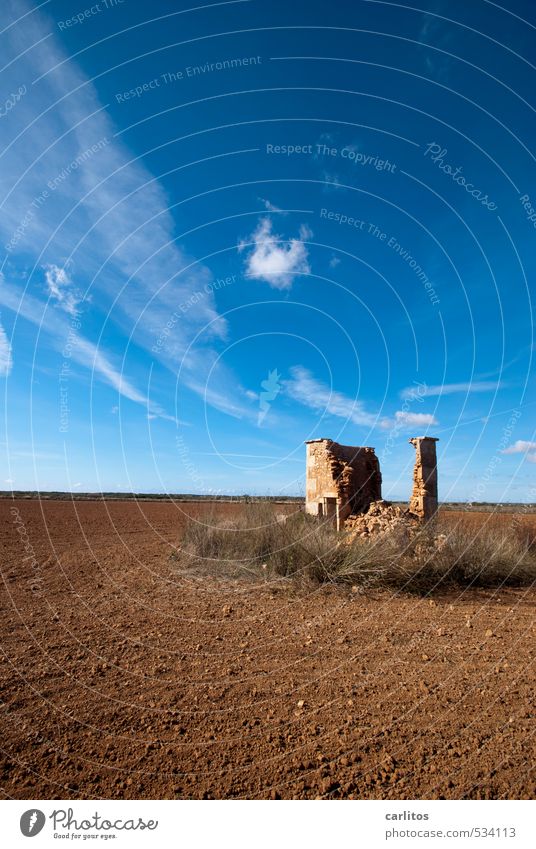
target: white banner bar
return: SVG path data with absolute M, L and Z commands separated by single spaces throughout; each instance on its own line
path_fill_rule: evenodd
M 530 801 L 277 801 L 170 801 L 2 801 L 0 810 L 2 819 L 2 845 L 6 847 L 32 846 L 93 845 L 208 848 L 231 846 L 235 849 L 302 849 L 326 849 L 330 847 L 424 847 L 471 847 L 498 846 L 504 849 L 534 849 L 535 803 Z

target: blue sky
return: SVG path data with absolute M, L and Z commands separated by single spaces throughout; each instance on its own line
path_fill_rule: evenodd
M 180 2 L 30 2 L 10 0 L 3 5 L 1 48 L 0 380 L 3 392 L 3 489 L 303 494 L 305 439 L 327 436 L 350 445 L 374 445 L 381 460 L 385 497 L 408 497 L 414 456 L 408 437 L 426 434 L 438 437 L 441 499 L 536 501 L 536 460 L 533 307 L 536 226 L 535 91 L 535 10 L 532 2 L 510 0 L 507 9 L 489 1 L 422 0 L 417 8 L 389 2 L 225 2 L 196 7 Z

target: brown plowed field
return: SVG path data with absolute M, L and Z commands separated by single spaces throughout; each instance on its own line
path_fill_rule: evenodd
M 0 504 L 1 584 L 1 737 L 0 785 L 6 798 L 526 798 L 535 796 L 534 717 L 535 590 L 468 591 L 430 598 L 413 598 L 386 592 L 368 596 L 334 588 L 307 590 L 291 584 L 271 585 L 182 572 L 176 558 L 185 512 L 201 519 L 213 506 L 202 504 L 1 500 Z M 221 504 L 216 509 L 229 516 L 243 505 Z M 451 513 L 450 522 L 465 518 Z

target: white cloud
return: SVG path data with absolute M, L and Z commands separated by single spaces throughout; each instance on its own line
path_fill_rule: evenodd
M 13 363 L 12 358 L 11 346 L 4 329 L 0 324 L 0 376 L 8 376 L 11 371 Z
M 329 262 L 329 266 L 330 268 L 334 268 L 338 266 L 339 265 L 341 261 L 339 257 L 335 255 L 333 255 L 330 260 Z
M 521 453 L 526 455 L 525 458 L 528 462 L 536 463 L 536 442 L 522 440 L 518 440 L 513 444 L 505 449 L 500 453 L 508 455 Z
M 395 414 L 395 423 L 407 427 L 421 427 L 434 426 L 440 424 L 432 414 L 418 413 L 414 413 L 403 411 L 397 411 Z
M 282 213 L 282 210 L 278 207 L 270 202 L 268 199 L 262 198 L 258 198 L 258 199 L 265 207 L 267 211 L 273 212 Z
M 54 264 L 50 264 L 45 267 L 45 277 L 47 284 L 49 296 L 58 303 L 63 310 L 72 316 L 76 316 L 81 299 L 80 293 L 72 287 L 72 281 L 66 270 Z
M 512 454 L 519 453 L 536 452 L 536 442 L 527 441 L 521 440 L 517 440 L 515 443 L 502 451 L 503 454 Z
M 419 397 L 430 397 L 446 395 L 462 392 L 467 393 L 478 393 L 494 391 L 504 385 L 495 381 L 474 381 L 472 382 L 465 382 L 428 386 L 425 384 L 418 384 L 418 386 L 407 387 L 402 390 L 401 395 L 402 399 L 414 398 L 417 393 Z
M 238 251 L 244 251 L 253 241 L 254 247 L 249 252 L 246 258 L 246 278 L 267 281 L 272 288 L 287 289 L 291 287 L 296 275 L 310 273 L 307 248 L 302 240 L 310 238 L 312 234 L 306 226 L 300 226 L 300 239 L 284 240 L 281 236 L 272 232 L 272 221 L 266 217 L 260 220 L 257 228 L 247 241 L 240 242 Z
M 332 415 L 343 418 L 356 424 L 371 427 L 379 425 L 385 428 L 386 424 L 385 420 L 380 421 L 377 416 L 366 411 L 362 402 L 348 397 L 341 393 L 331 389 L 313 376 L 310 371 L 301 366 L 293 366 L 290 371 L 292 378 L 283 382 L 283 387 L 286 394 L 294 400 L 318 412 L 326 412 Z

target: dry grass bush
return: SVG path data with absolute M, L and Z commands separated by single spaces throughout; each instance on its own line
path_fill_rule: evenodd
M 489 525 L 485 522 L 475 523 L 443 529 L 440 518 L 436 524 L 439 530 L 443 530 L 445 542 L 437 554 L 436 561 L 443 574 L 450 577 L 454 582 L 465 585 L 469 583 L 482 586 L 495 586 L 499 584 L 530 584 L 536 580 L 536 536 L 532 528 L 503 525 Z
M 341 546 L 341 537 L 327 523 L 320 523 L 300 511 L 284 517 L 269 505 L 260 503 L 246 506 L 236 520 L 219 520 L 213 517 L 208 518 L 205 523 L 189 522 L 183 538 L 183 551 L 190 563 L 209 571 L 221 574 L 222 570 L 282 578 L 301 578 L 323 582 L 349 567 L 350 554 L 348 546 Z
M 235 521 L 224 521 L 214 516 L 201 523 L 192 520 L 187 526 L 183 542 L 183 560 L 201 571 L 220 575 L 229 574 L 320 583 L 338 583 L 366 587 L 389 587 L 414 592 L 429 592 L 440 586 L 495 586 L 503 584 L 527 584 L 536 580 L 536 533 L 514 526 L 487 526 L 485 521 L 453 524 L 438 518 L 412 535 L 400 532 L 350 540 L 327 524 L 298 511 L 286 517 L 279 515 L 274 507 L 266 504 L 246 505 Z

